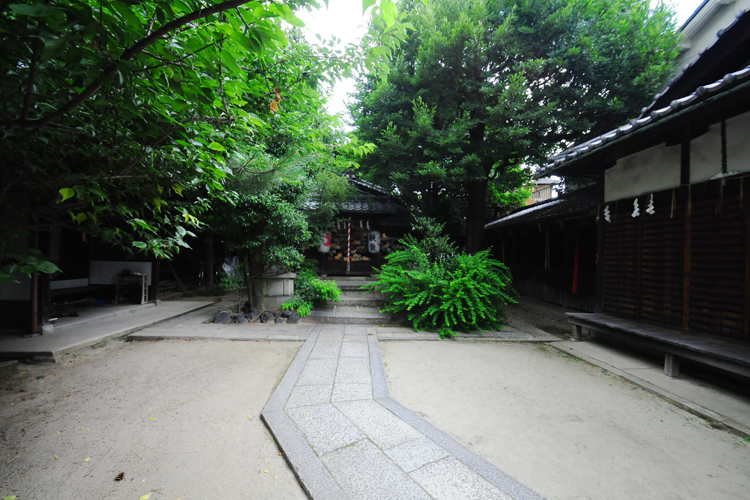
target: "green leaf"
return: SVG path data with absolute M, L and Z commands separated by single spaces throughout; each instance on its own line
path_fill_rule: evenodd
M 58 7 L 51 5 L 37 4 L 33 5 L 21 4 L 10 4 L 9 7 L 15 15 L 37 17 L 45 17 L 58 11 Z
M 231 34 L 231 39 L 237 43 L 246 50 L 251 53 L 259 53 L 263 47 L 261 45 L 255 37 L 243 35 L 241 32 L 236 31 Z
M 141 28 L 141 21 L 136 14 L 132 12 L 128 6 L 120 2 L 116 1 L 110 3 L 111 8 L 113 8 L 127 23 L 130 27 L 135 28 Z
M 75 196 L 76 194 L 75 190 L 70 188 L 62 188 L 58 191 L 62 196 L 62 200 L 61 198 L 60 202 L 63 202 L 70 198 Z
M 145 242 L 137 241 L 133 241 L 132 244 L 135 247 L 142 250 L 147 248 L 147 244 Z
M 376 0 L 362 0 L 362 10 L 363 14 L 371 7 L 376 4 Z
M 151 492 L 148 493 L 148 494 L 141 496 L 139 500 L 149 500 L 150 496 L 151 496 Z
M 388 27 L 392 26 L 398 18 L 398 8 L 392 0 L 381 0 L 380 7 L 382 17 Z
M 207 146 L 211 149 L 215 151 L 222 152 L 226 151 L 225 150 L 224 146 L 216 142 L 212 142 Z
M 235 57 L 226 49 L 221 51 L 220 55 L 221 59 L 230 71 L 238 75 L 244 74 L 243 70 L 240 67 L 237 63 Z

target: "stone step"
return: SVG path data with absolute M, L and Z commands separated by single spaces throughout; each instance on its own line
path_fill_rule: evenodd
M 343 291 L 339 297 L 339 302 L 326 301 L 323 307 L 329 308 L 337 305 L 346 306 L 361 306 L 377 308 L 382 308 L 384 301 L 381 293 L 375 292 L 353 291 Z
M 361 287 L 376 280 L 375 278 L 363 276 L 337 276 L 335 277 L 321 278 L 335 282 L 341 291 L 361 291 Z
M 332 307 L 322 307 L 314 309 L 304 320 L 307 322 L 333 324 L 357 324 L 380 325 L 392 323 L 393 319 L 391 315 L 386 313 L 381 313 L 377 307 L 356 306 L 348 305 L 335 305 Z

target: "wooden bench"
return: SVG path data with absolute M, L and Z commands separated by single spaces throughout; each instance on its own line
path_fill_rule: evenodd
M 566 313 L 569 321 L 573 326 L 573 340 L 582 340 L 582 328 L 606 334 L 615 333 L 637 336 L 645 344 L 665 353 L 664 374 L 673 378 L 679 377 L 680 358 L 687 359 L 735 373 L 750 378 L 750 344 L 740 341 L 657 326 L 596 313 Z

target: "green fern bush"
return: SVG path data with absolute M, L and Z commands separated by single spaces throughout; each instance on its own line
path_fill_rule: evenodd
M 441 338 L 456 335 L 456 331 L 468 332 L 479 329 L 502 329 L 501 318 L 505 317 L 503 306 L 516 302 L 512 297 L 517 294 L 512 287 L 510 272 L 504 264 L 490 257 L 488 249 L 475 254 L 457 253 L 436 255 L 426 252 L 424 247 L 410 234 L 402 242 L 405 248 L 386 257 L 387 263 L 376 274 L 377 281 L 368 284 L 365 288 L 387 294 L 388 302 L 382 312 L 405 313 L 415 329 L 440 332 Z

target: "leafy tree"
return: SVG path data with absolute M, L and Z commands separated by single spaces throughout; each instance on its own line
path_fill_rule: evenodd
M 369 75 L 360 82 L 352 112 L 361 138 L 380 146 L 363 164 L 363 169 L 378 183 L 390 185 L 423 213 L 448 223 L 455 234 L 461 225 L 466 234 L 466 248 L 474 253 L 483 247 L 483 230 L 489 201 L 506 203 L 521 201 L 505 194 L 528 182 L 528 165 L 538 162 L 555 148 L 594 136 L 635 115 L 669 76 L 678 47 L 672 11 L 661 3 L 653 7 L 648 0 L 432 0 L 429 5 L 403 0 L 401 10 L 408 10 L 415 30 L 389 61 L 390 71 L 387 81 Z
M 289 30 L 303 24 L 293 13 L 300 8 L 319 8 L 318 0 L 253 1 L 247 0 L 147 0 L 143 1 L 89 0 L 47 1 L 21 0 L 0 6 L 0 35 L 3 44 L 0 66 L 0 213 L 13 213 L 14 218 L 3 217 L 0 229 L 0 275 L 10 279 L 7 263 L 23 263 L 23 270 L 46 273 L 53 269 L 40 260 L 10 253 L 21 231 L 45 231 L 56 224 L 70 227 L 131 251 L 141 250 L 159 257 L 169 257 L 182 247 L 211 199 L 223 196 L 227 177 L 232 174 L 227 158 L 254 138 L 275 115 L 302 105 L 310 87 L 352 68 L 373 67 L 405 36 L 390 0 L 382 0 L 372 11 L 379 29 L 379 51 L 361 52 L 324 45 L 314 51 L 290 42 Z

